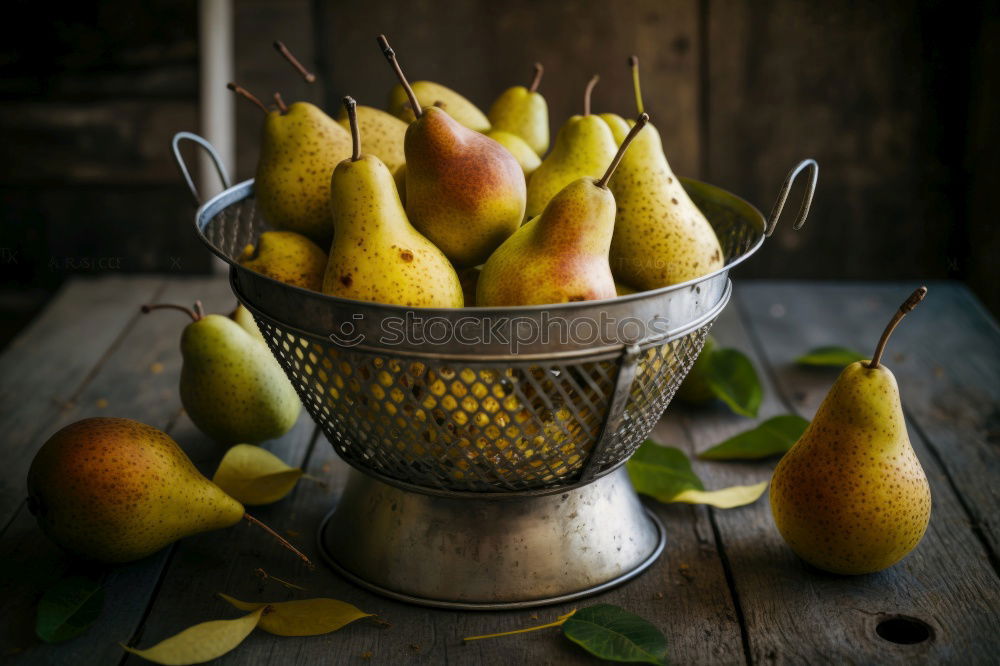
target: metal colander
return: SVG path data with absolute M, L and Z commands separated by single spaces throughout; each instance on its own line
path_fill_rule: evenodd
M 253 180 L 230 187 L 197 210 L 198 233 L 212 251 L 230 264 L 230 280 L 235 295 L 253 314 L 262 333 L 313 418 L 345 461 L 384 482 L 430 494 L 518 495 L 557 492 L 585 484 L 612 471 L 628 459 L 656 423 L 701 350 L 710 327 L 730 298 L 729 270 L 755 252 L 773 229 L 794 178 L 805 168 L 812 175 L 795 228 L 803 224 L 816 182 L 816 163 L 807 159 L 790 172 L 768 223 L 752 205 L 714 186 L 682 178 L 683 186 L 712 223 L 725 253 L 725 268 L 692 282 L 610 300 L 518 308 L 411 309 L 342 299 L 283 284 L 236 264 L 243 248 L 270 227 L 255 208 Z

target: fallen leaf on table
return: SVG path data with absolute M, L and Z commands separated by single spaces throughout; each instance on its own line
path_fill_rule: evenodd
M 563 623 L 562 630 L 566 637 L 595 656 L 608 661 L 647 663 L 666 666 L 667 639 L 655 626 L 638 616 L 612 605 L 601 604 L 582 609 Z
M 272 634 L 283 636 L 309 636 L 329 633 L 359 619 L 372 616 L 345 602 L 328 598 L 317 598 L 275 603 L 249 602 L 241 601 L 220 592 L 220 597 L 235 607 L 242 610 L 260 610 L 268 606 L 268 612 L 260 620 L 260 628 Z
M 814 349 L 796 359 L 796 363 L 802 365 L 814 366 L 843 367 L 860 360 L 866 360 L 866 357 L 851 349 L 837 346 L 822 346 Z
M 102 609 L 105 597 L 104 590 L 98 582 L 86 576 L 69 576 L 58 581 L 46 590 L 38 604 L 35 631 L 39 638 L 48 643 L 62 642 L 83 634 L 98 618 Z
M 735 413 L 749 417 L 756 417 L 763 395 L 763 390 L 755 369 L 749 358 L 737 349 L 716 349 L 712 351 L 705 369 L 707 382 L 714 395 L 726 403 Z
M 771 417 L 754 428 L 738 434 L 698 454 L 699 458 L 708 460 L 756 459 L 786 452 L 801 436 L 810 421 L 797 415 L 789 414 Z
M 257 446 L 246 444 L 237 444 L 227 451 L 213 477 L 213 482 L 233 498 L 246 505 L 261 505 L 273 503 L 283 498 L 293 489 L 303 473 L 301 469 L 293 468 L 267 450 Z
M 524 633 L 556 627 L 563 625 L 567 619 L 573 616 L 577 611 L 574 609 L 565 614 L 558 616 L 555 621 L 541 625 L 525 628 L 490 634 L 480 635 L 468 637 L 464 637 L 463 641 L 472 641 L 518 634 Z M 538 620 L 537 614 L 533 614 L 530 619 Z
M 253 630 L 258 624 L 264 612 L 264 605 L 248 614 L 237 619 L 210 621 L 195 625 L 145 650 L 141 650 L 122 645 L 125 650 L 153 662 L 170 666 L 181 666 L 200 663 L 218 658 L 236 648 Z
M 764 481 L 750 486 L 733 486 L 714 491 L 694 490 L 686 490 L 675 496 L 671 501 L 693 504 L 706 504 L 722 509 L 727 509 L 747 505 L 753 503 L 761 496 L 768 486 L 768 482 Z
M 751 486 L 736 486 L 707 492 L 700 478 L 693 472 L 690 461 L 684 452 L 674 447 L 661 446 L 650 440 L 646 440 L 626 464 L 627 471 L 637 492 L 650 496 L 663 503 L 680 502 L 695 504 L 707 504 L 721 508 L 732 508 L 755 502 L 767 487 L 767 481 Z

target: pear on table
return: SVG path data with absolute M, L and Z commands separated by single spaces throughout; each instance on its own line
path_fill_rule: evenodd
M 428 107 L 440 103 L 452 118 L 462 125 L 476 132 L 488 132 L 492 126 L 485 114 L 469 100 L 455 91 L 443 85 L 428 81 L 416 81 L 411 85 L 400 82 L 393 87 L 389 96 L 389 113 L 407 123 L 411 123 L 420 115 L 413 112 L 421 107 Z M 406 88 L 411 88 L 417 103 L 413 102 Z
M 565 186 L 547 205 L 541 215 L 533 219 L 520 228 L 495 251 L 483 268 L 477 284 L 476 306 L 496 307 L 551 304 L 612 298 L 616 296 L 616 287 L 607 258 L 614 227 L 616 205 L 607 184 L 636 135 L 646 124 L 649 116 L 642 114 L 611 160 L 600 180 L 587 177 L 580 178 Z
M 922 286 L 905 301 L 884 331 L 871 361 L 858 361 L 844 368 L 804 433 L 779 462 L 771 482 L 770 501 L 775 523 L 783 538 L 801 558 L 821 569 L 840 574 L 862 574 L 880 571 L 898 562 L 920 542 L 929 522 L 931 506 L 930 486 L 908 438 L 898 387 L 892 372 L 879 362 L 890 334 L 905 314 L 912 310 L 927 293 Z
M 275 359 L 259 341 L 233 319 L 220 315 L 203 313 L 200 303 L 196 303 L 194 311 L 181 306 L 164 304 L 142 306 L 144 314 L 161 309 L 173 309 L 186 313 L 193 321 L 185 327 L 181 337 L 182 367 L 180 381 L 181 402 L 192 421 L 201 431 L 221 444 L 254 443 L 279 437 L 292 428 L 298 419 L 301 404 L 292 386 Z
M 283 231 L 268 231 L 261 234 L 256 245 L 247 244 L 239 260 L 240 264 L 250 269 L 284 283 L 316 291 L 320 291 L 328 254 L 308 238 L 295 232 Z
M 457 122 L 450 114 L 454 111 L 453 103 L 446 103 L 448 113 L 435 106 L 423 106 L 408 83 L 385 36 L 379 35 L 379 45 L 396 74 L 415 112 L 415 119 L 407 129 L 404 147 L 406 160 L 405 195 L 407 216 L 414 227 L 442 250 L 458 269 L 478 265 L 489 257 L 490 253 L 518 228 L 524 217 L 526 189 L 522 168 L 511 153 L 494 140 Z
M 276 533 L 246 513 L 243 506 L 198 472 L 194 465 L 173 439 L 154 427 L 126 418 L 90 418 L 72 424 L 55 433 L 36 454 L 28 474 L 28 507 L 48 537 L 64 548 L 83 557 L 109 563 L 123 563 L 143 558 L 184 537 L 233 525 L 245 518 L 260 525 L 306 562 L 310 561 Z
M 529 87 L 515 86 L 504 91 L 493 104 L 489 111 L 488 116 L 493 132 L 506 132 L 520 137 L 535 154 L 540 157 L 546 153 L 549 147 L 549 120 L 546 100 L 537 90 L 544 72 L 543 65 L 535 62 L 533 79 Z
M 623 160 L 610 185 L 619 206 L 611 249 L 611 266 L 617 278 L 643 291 L 655 289 L 699 278 L 723 267 L 724 256 L 717 237 L 710 223 L 692 201 L 671 169 L 665 156 L 658 131 L 651 123 L 636 139 L 635 144 Z M 628 122 L 613 114 L 601 114 L 618 141 L 629 132 Z M 637 57 L 633 56 L 628 60 L 632 71 L 638 111 L 642 111 L 642 99 L 639 84 Z
M 589 82 L 585 90 L 583 115 L 572 116 L 559 130 L 552 150 L 532 174 L 528 184 L 526 214 L 529 220 L 541 213 L 550 200 L 568 184 L 580 178 L 587 177 L 593 179 L 599 178 L 616 153 L 619 143 L 604 120 L 590 111 L 592 90 L 599 79 L 595 75 Z
M 362 140 L 355 113 L 355 101 L 349 97 L 344 102 L 351 122 L 354 145 L 353 155 L 339 164 L 334 171 L 331 186 L 331 213 L 334 224 L 334 235 L 323 285 L 323 293 L 358 300 L 418 307 L 462 307 L 464 302 L 461 283 L 455 270 L 445 255 L 411 225 L 396 190 L 392 174 L 376 156 L 360 154 Z

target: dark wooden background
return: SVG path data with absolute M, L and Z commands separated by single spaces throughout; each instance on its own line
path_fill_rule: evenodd
M 381 105 L 394 79 L 374 44 L 377 31 L 388 33 L 410 78 L 436 80 L 458 89 L 485 109 L 502 88 L 526 81 L 536 59 L 548 68 L 541 90 L 549 100 L 554 133 L 565 116 L 578 111 L 583 84 L 595 71 L 603 77 L 595 93 L 596 109 L 633 113 L 625 57 L 634 52 L 642 59 L 645 100 L 676 172 L 722 185 L 767 211 L 788 168 L 805 156 L 821 163 L 820 185 L 810 222 L 802 233 L 791 232 L 787 219 L 759 256 L 739 269 L 741 276 L 844 279 L 957 278 L 967 281 L 995 312 L 1000 311 L 1000 282 L 992 265 L 1000 250 L 991 197 L 1000 185 L 997 87 L 1000 82 L 1000 13 L 997 2 L 961 4 L 940 1 L 828 2 L 809 0 L 544 1 L 235 0 L 237 79 L 263 96 L 280 89 L 288 100 L 305 97 L 332 107 L 348 92 L 364 103 Z M 168 140 L 177 129 L 197 129 L 197 29 L 194 1 L 82 2 L 54 11 L 48 4 L 14 0 L 0 30 L 0 240 L 0 311 L 30 313 L 71 272 L 123 271 L 205 272 L 210 260 L 191 232 L 191 204 L 169 157 Z M 239 104 L 239 177 L 252 176 L 261 115 L 252 106 Z M 308 89 L 269 47 L 274 38 L 281 38 L 321 74 L 322 84 Z

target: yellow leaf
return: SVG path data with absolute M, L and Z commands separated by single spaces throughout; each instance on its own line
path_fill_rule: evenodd
M 302 470 L 291 467 L 275 455 L 263 448 L 247 444 L 238 444 L 229 449 L 220 463 L 212 481 L 232 497 L 246 505 L 260 505 L 273 503 L 285 497 L 294 487 L 302 474 Z
M 723 509 L 733 508 L 753 503 L 760 497 L 767 488 L 769 482 L 765 481 L 751 486 L 734 486 L 712 491 L 708 491 L 691 489 L 683 491 L 674 497 L 671 501 L 693 504 L 706 504 Z
M 264 608 L 263 605 L 247 615 L 236 619 L 211 621 L 195 625 L 145 650 L 141 650 L 122 645 L 125 650 L 155 663 L 171 666 L 179 666 L 201 663 L 215 659 L 236 648 L 253 630 L 261 619 Z
M 345 602 L 327 598 L 316 598 L 285 602 L 267 603 L 243 602 L 220 592 L 221 597 L 236 608 L 243 610 L 259 610 L 268 606 L 268 610 L 261 620 L 259 627 L 272 634 L 283 636 L 310 636 L 333 632 L 350 623 L 359 619 L 372 616 Z

